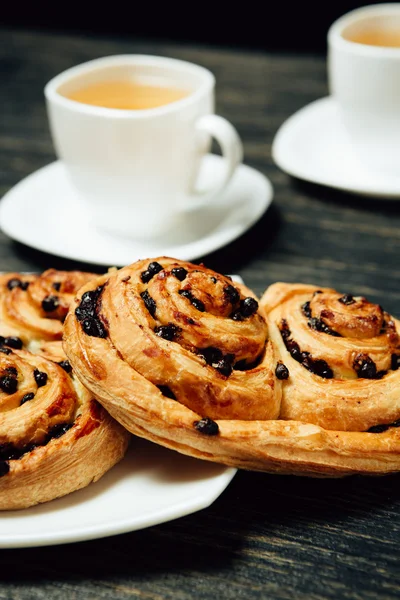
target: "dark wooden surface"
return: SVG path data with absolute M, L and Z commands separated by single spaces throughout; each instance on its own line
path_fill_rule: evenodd
M 317 480 L 241 472 L 211 508 L 186 518 L 138 532 L 90 542 L 47 548 L 0 551 L 0 599 L 110 599 L 141 598 L 148 600 L 227 599 L 342 599 L 400 598 L 400 561 L 398 548 L 400 529 L 400 476 L 335 480 Z M 259 223 L 238 241 L 203 259 L 206 264 L 224 272 L 237 272 L 260 294 L 273 280 L 299 281 L 332 286 L 344 292 L 367 295 L 393 313 L 400 316 L 400 219 L 398 202 L 366 200 L 292 180 L 273 165 L 270 152 L 272 139 L 280 124 L 297 109 L 327 93 L 324 57 L 271 55 L 116 40 L 5 32 L 0 35 L 1 108 L 0 113 L 0 196 L 23 177 L 54 159 L 46 121 L 42 89 L 47 80 L 67 67 L 97 56 L 125 52 L 142 52 L 179 57 L 205 65 L 218 76 L 217 111 L 236 125 L 244 141 L 245 161 L 270 177 L 276 191 L 273 206 Z M 41 253 L 11 241 L 0 233 L 0 270 L 85 266 Z M 69 208 L 60 205 L 60 217 Z

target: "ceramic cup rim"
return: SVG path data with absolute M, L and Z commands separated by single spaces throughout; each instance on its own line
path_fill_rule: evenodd
M 178 59 L 153 55 L 135 54 L 122 54 L 102 57 L 91 60 L 72 67 L 55 76 L 45 85 L 44 92 L 45 97 L 48 102 L 80 114 L 101 117 L 108 119 L 120 119 L 139 120 L 162 116 L 178 112 L 208 96 L 215 86 L 215 77 L 209 70 L 199 65 L 186 61 Z M 67 98 L 59 93 L 60 86 L 78 76 L 108 67 L 117 66 L 130 66 L 128 65 L 153 66 L 163 66 L 171 68 L 181 73 L 185 72 L 197 75 L 202 80 L 198 87 L 186 97 L 160 107 L 145 109 L 122 109 L 109 108 L 85 104 Z
M 329 28 L 327 37 L 329 47 L 344 51 L 354 55 L 400 60 L 400 47 L 392 47 L 374 46 L 360 43 L 345 39 L 342 35 L 345 29 L 351 25 L 368 17 L 381 16 L 389 16 L 391 15 L 400 17 L 400 2 L 394 3 L 376 4 L 362 7 L 352 10 L 339 18 Z

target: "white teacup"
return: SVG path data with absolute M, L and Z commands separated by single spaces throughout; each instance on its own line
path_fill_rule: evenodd
M 328 69 L 330 89 L 337 101 L 342 119 L 356 153 L 365 165 L 372 170 L 400 175 L 400 3 L 368 6 L 354 10 L 337 20 L 331 27 L 328 34 Z M 386 46 L 386 42 L 397 45 L 396 38 L 399 46 Z
M 172 231 L 175 224 L 182 221 L 182 214 L 195 210 L 217 200 L 219 194 L 227 185 L 242 159 L 242 144 L 234 127 L 224 118 L 214 115 L 214 75 L 204 68 L 184 61 L 153 56 L 123 55 L 97 59 L 69 69 L 52 79 L 44 88 L 52 137 L 56 152 L 65 165 L 71 180 L 88 209 L 94 224 L 99 228 L 115 234 L 138 238 L 154 238 Z M 101 82 L 132 80 L 185 89 L 189 94 L 180 100 L 154 108 L 129 110 L 89 105 L 64 97 L 85 86 Z M 210 146 L 210 136 L 214 137 L 220 145 L 226 166 L 216 187 L 211 190 L 196 191 L 196 180 L 202 161 Z

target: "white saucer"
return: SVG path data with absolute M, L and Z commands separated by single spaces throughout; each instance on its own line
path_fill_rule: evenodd
M 19 183 L 4 196 L 0 204 L 0 225 L 3 232 L 15 240 L 42 251 L 67 258 L 94 264 L 122 266 L 133 262 L 138 259 L 161 255 L 168 255 L 179 259 L 192 260 L 216 250 L 240 236 L 260 218 L 272 201 L 273 189 L 268 179 L 256 170 L 244 165 L 239 167 L 228 187 L 216 202 L 208 208 L 185 216 L 185 222 L 181 223 L 171 239 L 158 239 L 151 242 L 142 242 L 109 236 L 96 230 L 92 227 L 71 186 L 62 163 L 57 161 L 35 172 Z M 219 177 L 224 167 L 223 161 L 219 156 L 209 155 L 204 159 L 204 167 L 200 175 L 199 185 L 200 189 L 209 189 Z
M 0 548 L 13 548 L 62 544 L 105 537 L 149 527 L 190 514 L 211 505 L 226 488 L 236 473 L 235 469 L 188 457 L 138 438 L 133 438 L 131 446 L 125 458 L 98 481 L 84 489 L 64 497 L 26 510 L 0 512 Z
M 316 101 L 300 110 L 288 119 L 280 128 L 273 142 L 272 155 L 275 162 L 282 170 L 295 177 L 314 183 L 361 195 L 379 197 L 389 199 L 400 199 L 400 177 L 375 174 L 363 166 L 355 155 L 339 117 L 338 107 L 333 97 L 327 97 Z

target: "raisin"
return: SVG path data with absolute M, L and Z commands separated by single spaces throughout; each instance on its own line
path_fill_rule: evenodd
M 11 443 L 3 443 L 5 444 L 0 444 L 0 459 L 1 461 L 6 460 L 14 460 L 20 458 L 22 452 Z
M 56 310 L 59 305 L 59 300 L 57 296 L 49 295 L 43 299 L 42 303 L 42 307 L 45 312 L 52 312 Z
M 289 378 L 289 371 L 287 367 L 282 363 L 278 363 L 275 370 L 275 374 L 278 380 L 285 380 Z
M 72 372 L 72 367 L 69 361 L 67 360 L 63 360 L 65 361 L 61 361 L 58 363 L 59 365 L 65 372 L 70 373 Z
M 287 340 L 286 342 L 286 346 L 291 356 L 297 361 L 301 361 L 301 352 L 298 343 L 293 340 Z
M 4 476 L 4 475 L 8 474 L 8 473 L 10 469 L 9 463 L 6 461 L 0 461 L 0 477 Z
M 240 310 L 241 309 L 238 309 L 231 313 L 230 318 L 235 321 L 243 321 L 244 319 L 244 318 Z
M 314 374 L 326 379 L 332 379 L 334 375 L 332 370 L 329 366 L 327 362 L 321 359 L 317 359 L 312 362 L 312 366 L 309 370 L 313 372 Z
M 141 279 L 143 283 L 148 283 L 154 276 L 155 275 L 163 269 L 163 267 L 158 263 L 154 261 L 149 264 L 146 270 L 141 273 Z
M 7 288 L 10 290 L 15 289 L 13 288 L 21 287 L 21 285 L 22 281 L 20 279 L 16 278 L 11 278 L 7 283 Z
M 372 361 L 372 363 L 368 363 L 364 362 L 361 366 L 357 373 L 359 378 L 375 379 L 377 373 L 376 366 Z
M 340 302 L 345 305 L 349 305 L 355 303 L 355 300 L 353 296 L 349 294 L 346 294 L 337 300 Z
M 0 347 L 0 352 L 5 354 L 8 355 L 12 353 L 12 350 L 10 348 L 4 347 Z
M 286 319 L 282 319 L 280 327 L 280 332 L 283 339 L 284 340 L 288 339 L 290 337 L 291 333 L 287 322 Z
M 364 354 L 360 354 L 356 356 L 353 365 L 353 367 L 357 374 L 358 378 L 372 379 L 376 379 L 377 374 L 377 370 L 376 365 L 372 359 L 368 355 Z
M 168 386 L 162 385 L 157 385 L 158 388 L 163 395 L 164 396 L 171 399 L 176 400 L 176 397 L 173 392 Z
M 219 372 L 223 375 L 227 377 L 231 375 L 233 368 L 234 354 L 226 354 L 218 363 L 211 365 Z
M 12 394 L 15 393 L 18 387 L 18 380 L 14 377 L 6 375 L 1 377 L 0 378 L 0 389 L 4 392 L 8 394 Z
M 188 273 L 187 270 L 182 267 L 174 267 L 171 272 L 173 276 L 177 278 L 178 280 L 182 282 L 186 277 Z
M 52 285 L 53 289 L 57 290 L 55 291 L 60 291 L 61 287 L 61 282 L 54 282 Z
M 154 317 L 156 312 L 156 303 L 153 298 L 149 295 L 148 291 L 147 290 L 143 292 L 140 295 L 148 311 L 152 317 Z
M 12 336 L 4 338 L 4 342 L 3 342 L 5 346 L 8 346 L 14 349 L 20 349 L 23 347 L 23 343 L 21 339 L 15 336 Z
M 34 398 L 35 394 L 31 392 L 26 394 L 25 394 L 21 400 L 20 404 L 21 406 L 25 403 L 32 400 Z
M 180 330 L 181 329 L 172 323 L 163 326 L 159 326 L 154 329 L 155 334 L 160 337 L 169 341 L 173 341 Z
M 286 321 L 282 319 L 280 332 L 286 347 L 293 359 L 300 363 L 305 368 L 316 375 L 326 379 L 331 379 L 334 375 L 332 370 L 329 366 L 327 362 L 321 359 L 314 359 L 309 352 L 300 350 L 299 344 L 290 338 L 291 333 Z
M 38 447 L 38 445 L 33 443 L 31 443 L 27 445 L 23 447 L 23 448 L 21 451 L 22 455 L 26 453 L 31 452 L 36 448 Z
M 217 423 L 206 416 L 199 421 L 194 421 L 193 425 L 194 425 L 195 429 L 201 433 L 212 436 L 219 434 L 219 427 Z
M 65 424 L 59 424 L 53 427 L 49 432 L 48 437 L 48 441 L 59 438 L 63 435 L 70 429 L 72 428 L 73 424 L 67 423 Z
M 333 330 L 320 319 L 312 317 L 308 320 L 308 325 L 311 329 L 336 337 L 342 337 L 340 334 Z
M 242 359 L 235 363 L 233 369 L 234 367 L 234 370 L 242 371 L 246 371 L 251 370 L 257 367 L 260 363 L 262 357 L 260 356 L 257 358 L 252 362 L 248 363 L 246 359 Z
M 301 309 L 303 313 L 306 317 L 311 318 L 312 315 L 310 305 L 310 301 L 306 302 L 301 306 Z
M 182 296 L 188 299 L 195 308 L 201 312 L 205 312 L 205 306 L 203 302 L 195 297 L 190 290 L 180 290 L 178 293 Z
M 211 365 L 218 362 L 223 359 L 223 354 L 221 350 L 215 347 L 206 347 L 208 348 L 203 348 L 199 350 L 198 349 L 198 354 L 203 357 L 208 365 Z
M 196 298 L 193 298 L 191 301 L 192 305 L 198 310 L 201 312 L 205 312 L 205 307 L 204 303 L 200 300 Z
M 82 296 L 80 304 L 75 310 L 76 317 L 81 323 L 82 329 L 86 334 L 94 337 L 105 338 L 107 337 L 107 330 L 101 321 L 98 317 L 97 312 L 99 305 L 100 296 L 104 288 L 104 285 L 100 285 L 94 290 L 85 292 Z
M 256 313 L 258 309 L 258 303 L 255 299 L 251 297 L 248 297 L 241 301 L 240 306 L 241 314 L 245 317 L 249 317 Z
M 395 354 L 392 354 L 391 357 L 391 368 L 392 370 L 396 370 L 399 368 L 400 364 L 400 356 Z
M 46 385 L 47 383 L 48 377 L 47 373 L 41 371 L 37 369 L 35 369 L 33 373 L 35 381 L 38 387 L 42 387 Z
M 154 261 L 155 262 L 151 262 L 148 266 L 148 270 L 155 275 L 156 274 L 160 272 L 164 268 L 158 262 Z
M 238 291 L 235 287 L 231 285 L 226 285 L 223 290 L 224 294 L 232 305 L 234 305 L 238 303 L 240 299 L 240 295 Z
M 381 433 L 387 431 L 389 428 L 389 426 L 385 424 L 381 424 L 379 425 L 373 426 L 368 429 L 367 432 L 372 433 Z
M 103 325 L 99 320 L 94 318 L 88 317 L 82 321 L 81 325 L 84 332 L 88 335 L 94 337 L 103 338 L 107 338 L 107 332 Z
M 26 291 L 28 289 L 30 282 L 26 281 L 22 281 L 20 285 L 20 288 L 24 291 Z

